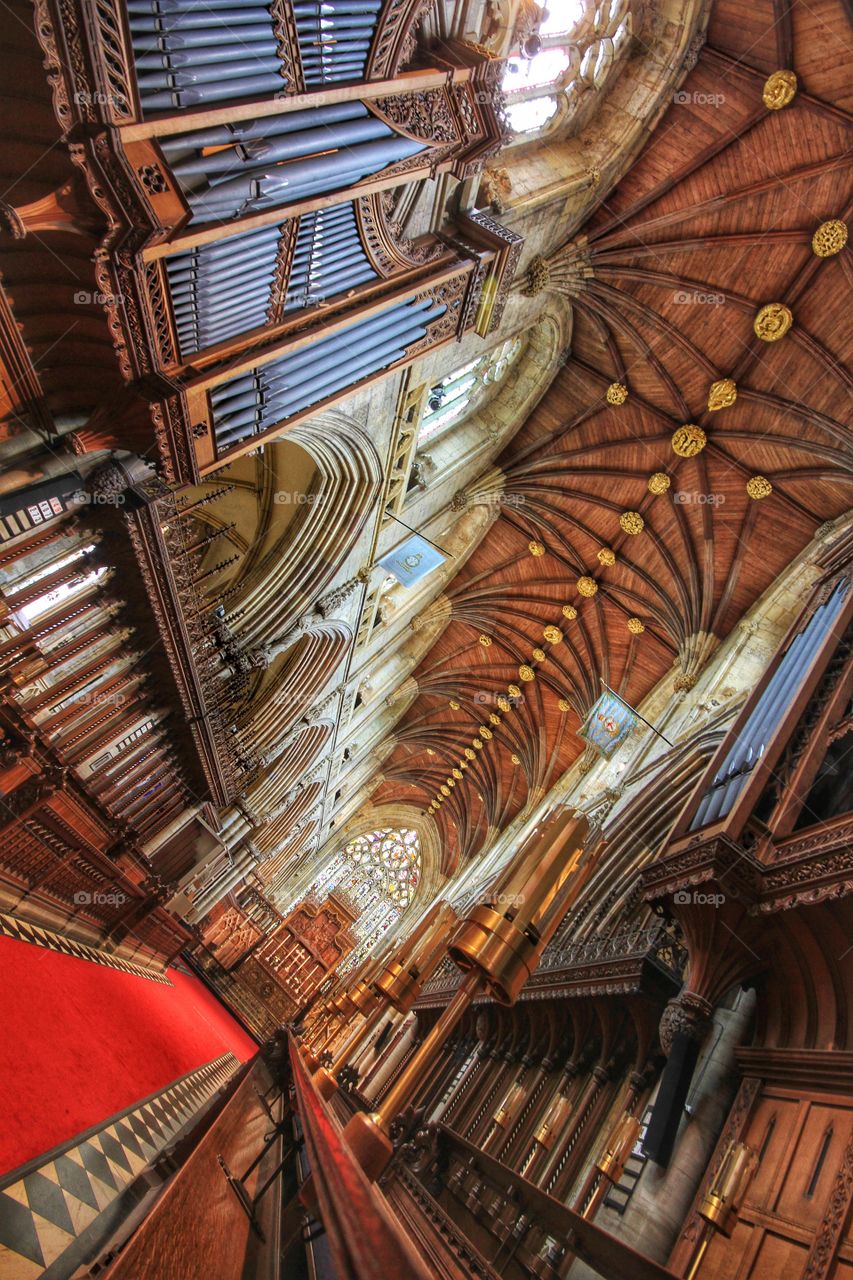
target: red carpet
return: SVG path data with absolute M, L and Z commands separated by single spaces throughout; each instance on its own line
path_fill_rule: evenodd
M 0 1175 L 167 1086 L 178 1077 L 230 1050 L 245 1062 L 258 1048 L 199 980 L 170 969 L 172 987 L 7 938 L 0 938 L 0 1112 L 5 1120 L 0 1132 Z

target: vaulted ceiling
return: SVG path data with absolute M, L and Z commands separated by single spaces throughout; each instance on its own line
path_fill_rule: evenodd
M 488 835 L 545 792 L 585 749 L 576 729 L 606 682 L 637 704 L 677 662 L 681 687 L 690 687 L 707 656 L 824 523 L 849 506 L 851 473 L 849 331 L 850 248 L 835 253 L 837 225 L 812 244 L 820 225 L 849 218 L 850 29 L 840 0 L 795 5 L 718 0 L 713 8 L 706 46 L 637 163 L 570 245 L 530 269 L 528 291 L 562 293 L 573 314 L 572 355 L 499 462 L 506 479 L 499 517 L 449 589 L 453 620 L 414 672 L 420 692 L 395 730 L 395 744 L 373 802 L 404 801 L 426 808 L 446 790 L 436 809 L 450 870 L 482 848 Z M 774 72 L 792 67 L 797 75 L 797 95 L 783 107 L 785 84 L 765 106 L 765 83 Z M 691 457 L 678 456 L 673 434 L 689 423 L 688 436 L 705 444 Z M 594 579 L 595 593 L 584 597 L 577 585 L 581 577 Z M 786 307 L 794 321 L 781 337 L 777 328 Z

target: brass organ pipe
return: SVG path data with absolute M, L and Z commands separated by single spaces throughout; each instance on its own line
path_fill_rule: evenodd
M 448 933 L 457 922 L 456 914 L 451 905 L 443 901 L 435 904 L 420 923 L 412 938 L 407 939 L 394 956 L 382 965 L 372 984 L 373 991 L 378 999 L 380 1013 L 390 1006 L 400 1013 L 408 1013 L 423 985 L 433 974 L 444 956 Z M 353 1051 L 349 1043 L 338 1054 L 329 1068 L 315 1074 L 315 1081 L 323 1096 L 329 1098 L 337 1087 L 336 1073 L 351 1057 Z M 356 1037 L 358 1045 L 362 1044 L 367 1032 L 363 1025 Z
M 356 1113 L 342 1132 L 369 1178 L 378 1178 L 394 1152 L 387 1133 L 392 1120 L 416 1094 L 431 1070 L 433 1059 L 478 992 L 488 988 L 501 1003 L 512 1005 L 527 977 L 534 971 L 544 950 L 573 901 L 577 898 L 598 857 L 589 854 L 584 858 L 584 844 L 589 831 L 586 819 L 563 808 L 534 829 L 492 892 L 491 901 L 475 906 L 454 935 L 448 952 L 465 974 L 462 984 L 374 1114 Z

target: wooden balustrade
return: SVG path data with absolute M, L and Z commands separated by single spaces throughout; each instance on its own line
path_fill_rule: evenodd
M 533 1232 L 543 1244 L 549 1237 L 607 1280 L 675 1280 L 674 1273 L 655 1261 L 638 1252 L 537 1187 L 443 1124 L 429 1128 L 433 1147 L 424 1142 L 431 1156 L 424 1162 L 424 1151 L 414 1146 L 409 1151 L 430 1194 L 446 1209 L 453 1203 L 448 1193 L 438 1189 L 455 1164 L 475 1173 L 482 1185 L 503 1203 L 514 1206 L 515 1236 L 523 1238 Z M 500 1273 L 500 1256 L 506 1257 L 504 1240 L 496 1241 L 497 1251 L 491 1261 Z
M 320 1215 L 328 1237 L 339 1280 L 386 1280 L 390 1276 L 404 1277 L 408 1280 L 425 1280 L 433 1274 L 433 1267 L 419 1257 L 393 1215 L 384 1197 L 367 1178 L 343 1141 L 339 1129 L 316 1090 L 306 1069 L 296 1042 L 291 1040 L 291 1056 L 297 1108 L 302 1124 L 311 1171 L 311 1179 Z

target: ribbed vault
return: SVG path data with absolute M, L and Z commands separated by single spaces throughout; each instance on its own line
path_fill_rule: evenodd
M 832 70 L 842 59 L 842 6 L 834 0 L 781 12 L 766 0 L 746 30 L 738 6 L 724 0 L 714 8 L 706 46 L 637 164 L 569 245 L 532 265 L 524 287 L 534 296 L 559 295 L 573 312 L 571 357 L 498 462 L 504 477 L 498 519 L 446 592 L 452 619 L 412 674 L 418 693 L 398 724 L 374 803 L 438 804 L 437 819 L 445 846 L 463 861 L 547 790 L 584 751 L 576 730 L 606 681 L 636 704 L 675 666 L 677 688 L 690 688 L 714 648 L 827 520 L 840 515 L 850 503 L 848 328 L 849 249 L 823 256 L 851 206 L 838 194 L 846 153 L 846 117 Z M 780 109 L 765 81 L 784 65 L 794 65 L 800 83 L 794 100 Z M 787 308 L 794 321 L 781 337 L 775 327 Z

